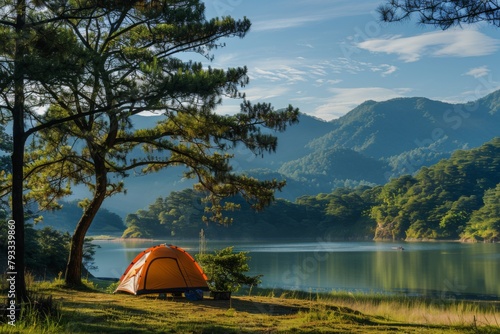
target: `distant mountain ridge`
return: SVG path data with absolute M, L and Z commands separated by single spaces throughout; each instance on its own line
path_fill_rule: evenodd
M 274 133 L 278 138 L 278 152 L 257 157 L 242 147 L 235 148 L 233 164 L 235 172 L 245 172 L 257 177 L 265 178 L 271 176 L 288 180 L 287 187 L 275 196 L 294 201 L 299 195 L 314 195 L 322 192 L 327 193 L 340 186 L 355 186 L 361 184 L 383 184 L 391 178 L 404 174 L 414 174 L 420 167 L 433 165 L 443 158 L 448 158 L 454 150 L 478 147 L 496 136 L 500 136 L 500 90 L 474 101 L 460 104 L 454 104 L 431 100 L 423 97 L 398 98 L 380 102 L 366 101 L 342 117 L 328 122 L 301 113 L 299 124 L 288 127 L 284 133 Z M 193 181 L 181 180 L 181 168 L 149 175 L 124 179 L 128 194 L 115 196 L 105 201 L 105 207 L 122 215 L 144 208 L 157 198 L 191 186 Z M 141 117 L 134 120 L 134 126 L 139 127 L 154 121 L 154 117 Z
M 451 104 L 420 97 L 392 99 L 384 102 L 366 101 L 347 114 L 330 122 L 333 127 L 331 131 L 310 141 L 305 147 L 310 150 L 305 157 L 284 163 L 278 171 L 289 177 L 307 180 L 307 173 L 321 186 L 317 192 L 329 192 L 338 184 L 339 179 L 347 178 L 354 182 L 385 183 L 391 178 L 404 174 L 414 174 L 420 167 L 433 165 L 443 158 L 448 158 L 455 150 L 473 148 L 479 146 L 495 137 L 500 135 L 500 90 L 475 101 L 461 104 Z M 325 152 L 332 152 L 336 150 L 351 150 L 361 156 L 344 154 L 343 163 L 335 162 L 331 159 L 324 159 Z M 362 161 L 365 166 L 364 173 L 353 176 L 353 170 L 363 170 L 359 165 Z M 332 169 L 333 165 L 344 165 L 344 170 Z M 324 175 L 318 179 L 318 173 Z
M 478 146 L 497 135 L 500 115 L 497 111 L 500 106 L 500 90 L 476 101 L 463 104 L 451 104 L 418 97 L 412 98 L 398 98 L 382 102 L 366 101 L 341 118 L 332 121 L 338 128 L 323 136 L 311 141 L 307 146 L 314 150 L 319 150 L 335 147 L 350 148 L 365 155 L 377 158 L 388 157 L 418 148 L 427 148 L 438 143 L 443 150 L 454 150 L 465 146 L 474 147 Z

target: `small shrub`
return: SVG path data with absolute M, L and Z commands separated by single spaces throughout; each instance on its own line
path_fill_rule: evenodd
M 209 279 L 209 285 L 212 291 L 222 291 L 237 292 L 242 285 L 255 286 L 261 283 L 261 279 L 262 275 L 252 276 L 248 276 L 243 273 L 250 271 L 249 270 L 248 260 L 251 258 L 247 256 L 248 252 L 233 253 L 233 247 L 228 247 L 211 254 L 198 255 L 197 259 L 207 275 Z
M 108 293 L 113 293 L 116 289 L 120 283 L 120 281 L 116 281 L 118 282 L 115 282 L 106 287 L 105 291 Z

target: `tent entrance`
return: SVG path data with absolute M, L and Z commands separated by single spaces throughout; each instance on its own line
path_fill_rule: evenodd
M 186 281 L 182 273 L 177 259 L 168 257 L 162 258 L 155 258 L 148 267 L 145 277 L 144 289 L 149 291 L 163 290 L 165 286 L 169 286 L 171 290 L 183 289 L 188 286 Z

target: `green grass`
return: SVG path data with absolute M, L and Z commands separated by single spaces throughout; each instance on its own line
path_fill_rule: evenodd
M 111 281 L 86 281 L 85 289 L 75 290 L 66 289 L 61 278 L 50 282 L 33 283 L 29 289 L 48 302 L 49 298 L 55 310 L 51 315 L 41 314 L 28 309 L 24 316 L 16 321 L 16 327 L 5 324 L 0 324 L 0 333 L 194 333 L 475 333 L 500 333 L 499 324 L 500 320 L 499 305 L 494 302 L 451 301 L 370 294 L 353 294 L 341 292 L 318 294 L 291 291 L 256 289 L 241 292 L 230 301 L 213 300 L 207 297 L 203 301 L 191 302 L 183 298 L 158 299 L 156 295 L 134 296 L 123 294 L 114 295 L 106 291 Z

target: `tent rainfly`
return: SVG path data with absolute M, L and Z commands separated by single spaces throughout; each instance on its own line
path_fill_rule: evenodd
M 192 256 L 183 249 L 173 245 L 167 245 L 163 244 L 148 248 L 137 255 L 127 268 L 120 279 L 120 283 L 114 292 L 124 292 L 136 295 L 155 293 L 163 293 L 186 292 L 192 290 L 209 290 L 207 283 L 207 278 L 202 269 Z

